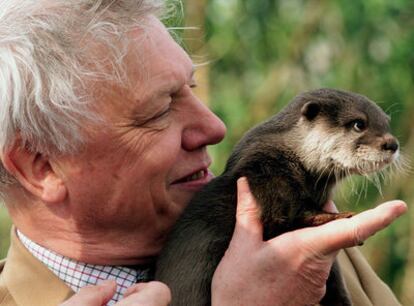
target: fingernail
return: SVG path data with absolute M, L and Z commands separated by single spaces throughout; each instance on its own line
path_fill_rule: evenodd
M 112 286 L 116 285 L 116 281 L 114 280 L 104 280 L 99 282 L 98 281 L 97 285 L 105 287 L 108 286 Z
M 393 200 L 383 203 L 386 206 L 384 207 L 388 206 L 389 208 L 393 207 L 393 213 L 394 213 L 397 218 L 407 212 L 408 208 L 408 207 L 406 203 L 400 200 Z
M 237 180 L 238 184 L 238 185 L 247 181 L 246 178 L 247 177 L 241 177 Z
M 408 207 L 406 203 L 400 200 L 394 200 L 396 201 L 392 201 L 394 205 L 398 207 L 399 211 L 398 211 L 400 215 L 405 213 L 408 209 Z
M 249 201 L 248 196 L 249 196 L 248 189 L 248 183 L 246 178 L 244 177 L 240 177 L 237 182 L 238 194 L 239 199 L 243 205 L 244 206 L 249 206 L 251 201 Z

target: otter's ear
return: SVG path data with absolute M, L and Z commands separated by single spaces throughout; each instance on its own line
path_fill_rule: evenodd
M 321 108 L 320 104 L 317 102 L 309 102 L 304 105 L 303 105 L 301 110 L 301 114 L 309 120 L 313 120 L 319 113 Z

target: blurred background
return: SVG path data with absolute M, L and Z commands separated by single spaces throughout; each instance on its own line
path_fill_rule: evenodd
M 392 118 L 393 133 L 398 137 L 402 146 L 402 154 L 406 162 L 405 171 L 396 174 L 383 181 L 381 190 L 361 179 L 355 179 L 342 185 L 337 192 L 336 204 L 343 210 L 362 211 L 387 200 L 398 198 L 407 202 L 409 206 L 414 202 L 414 175 L 412 162 L 414 155 L 414 2 L 410 0 L 366 0 L 362 1 L 334 0 L 184 0 L 181 9 L 185 12 L 181 20 L 169 20 L 167 24 L 190 27 L 184 31 L 177 29 L 177 33 L 196 63 L 201 65 L 196 74 L 198 86 L 197 93 L 219 116 L 227 124 L 228 132 L 224 141 L 210 149 L 214 162 L 213 170 L 217 175 L 221 172 L 235 142 L 251 127 L 277 112 L 301 91 L 322 87 L 333 87 L 357 92 L 367 96 L 378 103 Z M 379 275 L 393 290 L 405 306 L 414 305 L 414 207 L 408 213 L 387 229 L 366 241 L 361 249 Z M 0 256 L 5 256 L 9 240 L 10 223 L 4 209 L 0 209 Z

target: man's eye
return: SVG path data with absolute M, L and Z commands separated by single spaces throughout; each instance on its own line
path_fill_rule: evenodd
M 148 118 L 148 117 L 145 119 L 140 119 L 136 118 L 134 121 L 133 126 L 136 127 L 144 127 L 150 125 L 160 119 L 169 114 L 171 110 L 171 109 L 170 105 L 169 107 L 162 111 Z
M 155 120 L 165 116 L 166 115 L 170 112 L 171 108 L 171 106 L 168 107 L 168 108 L 161 112 L 157 114 L 153 117 L 152 116 L 151 120 Z

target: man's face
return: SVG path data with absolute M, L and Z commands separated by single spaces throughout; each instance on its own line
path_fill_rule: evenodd
M 69 190 L 69 195 L 74 214 L 79 222 L 79 227 L 88 227 L 122 233 L 128 231 L 134 234 L 144 256 L 150 256 L 159 251 L 163 238 L 194 193 L 211 179 L 211 174 L 207 171 L 211 161 L 206 151 L 206 146 L 221 141 L 225 133 L 224 125 L 205 105 L 193 95 L 192 88 L 195 84 L 193 73 L 193 65 L 189 57 L 174 41 L 160 22 L 153 17 L 144 30 L 138 30 L 130 35 L 136 42 L 137 53 L 126 56 L 129 80 L 133 89 L 132 93 L 118 88 L 97 87 L 95 91 L 99 92 L 103 100 L 97 102 L 97 108 L 107 120 L 105 126 L 91 133 L 91 139 L 82 153 L 63 162 L 60 167 Z

